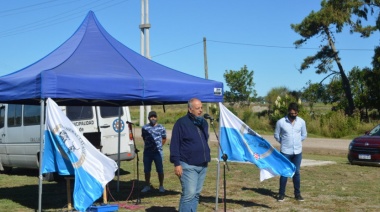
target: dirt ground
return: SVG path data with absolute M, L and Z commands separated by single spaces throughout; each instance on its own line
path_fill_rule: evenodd
M 325 155 L 347 155 L 349 143 L 352 141 L 348 139 L 340 139 L 318 138 L 306 138 L 306 139 L 303 143 L 303 152 L 306 153 L 322 153 Z M 273 146 L 277 148 L 280 146 L 278 142 L 274 139 L 273 135 L 262 135 L 266 140 L 270 142 Z

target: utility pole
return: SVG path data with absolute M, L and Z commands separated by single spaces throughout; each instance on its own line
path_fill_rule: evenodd
M 151 26 L 149 23 L 149 0 L 141 0 L 141 24 L 139 25 L 140 31 L 140 47 L 141 55 L 145 56 L 146 58 L 151 59 L 150 52 L 149 34 L 149 30 Z M 144 105 L 140 107 L 140 116 L 139 125 L 142 126 L 147 122 L 148 118 L 147 116 L 151 109 L 151 106 L 145 106 L 146 112 L 146 118 L 145 115 Z
M 207 56 L 207 52 L 206 41 L 206 37 L 203 38 L 204 50 L 204 61 L 205 75 L 205 79 L 208 79 L 208 71 Z
M 204 52 L 204 61 L 205 75 L 205 79 L 208 79 L 208 70 L 207 55 L 206 39 L 206 37 L 203 38 Z M 208 102 L 206 105 L 207 109 L 206 107 L 206 113 L 209 114 L 209 108 L 210 104 Z

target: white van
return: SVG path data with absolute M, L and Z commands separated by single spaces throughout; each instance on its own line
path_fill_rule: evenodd
M 40 136 L 40 105 L 0 104 L 0 168 L 3 167 L 5 172 L 9 172 L 13 167 L 26 168 L 39 168 Z M 131 130 L 131 124 L 126 124 L 131 121 L 129 107 L 121 107 L 121 122 L 119 122 L 119 107 L 95 106 L 60 106 L 61 109 L 83 135 L 96 147 L 104 154 L 116 161 L 118 160 L 118 147 L 119 139 L 118 132 L 120 129 L 120 161 L 131 160 L 135 157 L 135 151 L 133 139 L 130 134 Z

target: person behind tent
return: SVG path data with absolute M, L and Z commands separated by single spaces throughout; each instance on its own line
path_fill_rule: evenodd
M 163 148 L 162 148 L 166 141 L 166 130 L 164 126 L 157 123 L 158 120 L 156 111 L 151 111 L 148 115 L 149 123 L 142 127 L 142 137 L 144 141 L 143 163 L 144 165 L 145 182 L 146 184 L 144 188 L 143 188 L 141 192 L 146 192 L 150 191 L 152 186 L 150 182 L 152 162 L 156 163 L 155 164 L 156 170 L 158 174 L 159 184 L 159 192 L 165 192 L 163 184 L 164 180 L 163 161 Z

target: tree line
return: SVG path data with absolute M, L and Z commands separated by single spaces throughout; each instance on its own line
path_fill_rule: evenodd
M 342 32 L 345 27 L 349 27 L 351 34 L 358 33 L 364 38 L 369 37 L 380 30 L 380 0 L 321 0 L 321 9 L 318 11 L 312 11 L 299 24 L 291 24 L 290 27 L 302 37 L 294 42 L 296 48 L 303 47 L 309 39 L 321 39 L 321 45 L 317 52 L 313 55 L 304 58 L 298 69 L 301 73 L 307 70 L 314 69 L 316 74 L 327 75 L 321 82 L 315 83 L 307 82 L 305 87 L 300 91 L 289 91 L 286 87 L 273 88 L 264 98 L 268 103 L 274 106 L 278 97 L 292 97 L 296 101 L 301 100 L 307 102 L 312 112 L 313 110 L 313 105 L 318 102 L 333 105 L 333 110 L 343 110 L 347 116 L 352 116 L 355 111 L 359 111 L 362 119 L 366 119 L 369 115 L 369 111 L 377 111 L 377 115 L 380 110 L 380 46 L 375 46 L 372 61 L 372 67 L 363 67 L 365 68 L 354 67 L 350 70 L 345 70 L 340 58 L 339 51 L 335 48 L 336 39 L 334 35 Z M 245 65 L 244 67 L 236 71 L 233 70 L 225 71 L 224 78 L 230 90 L 225 92 L 225 101 L 231 104 L 250 104 L 251 102 L 263 99 L 262 97 L 258 97 L 254 88 L 255 84 L 253 78 L 254 71 L 249 71 Z M 371 24 L 370 17 L 374 17 L 375 22 Z M 326 82 L 328 78 L 330 81 Z

